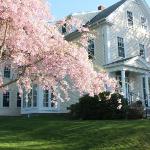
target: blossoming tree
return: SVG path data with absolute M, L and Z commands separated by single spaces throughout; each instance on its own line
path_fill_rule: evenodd
M 97 73 L 93 68 L 92 64 L 88 58 L 88 54 L 85 47 L 73 42 L 69 42 L 65 40 L 63 35 L 59 32 L 56 24 L 50 22 L 52 18 L 48 5 L 44 0 L 0 0 L 0 68 L 2 68 L 6 65 L 11 65 L 13 72 L 13 76 L 11 80 L 7 82 L 3 82 L 3 78 L 1 75 L 0 82 L 0 89 L 3 89 L 11 84 L 16 82 L 21 92 L 23 86 L 27 90 L 31 90 L 31 83 L 34 82 L 47 89 L 52 89 L 55 94 L 57 87 L 66 92 L 69 87 L 67 83 L 66 76 L 68 76 L 72 80 L 74 87 L 78 89 L 81 93 L 86 92 L 90 93 L 91 95 L 99 93 L 105 89 L 105 85 L 110 86 L 114 86 L 114 81 L 110 79 L 107 74 L 103 72 Z M 70 21 L 70 23 L 75 23 L 79 31 L 85 33 L 89 31 L 78 24 L 80 23 L 76 21 Z M 82 43 L 86 39 L 84 35 L 81 39 Z

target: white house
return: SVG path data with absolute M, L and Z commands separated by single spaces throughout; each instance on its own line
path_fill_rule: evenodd
M 93 63 L 105 69 L 109 72 L 110 76 L 115 77 L 119 81 L 122 93 L 127 98 L 129 102 L 140 100 L 142 101 L 144 106 L 150 107 L 150 57 L 150 8 L 144 0 L 122 0 L 107 8 L 102 7 L 104 6 L 99 6 L 97 11 L 91 12 L 84 12 L 72 14 L 72 16 L 81 19 L 86 25 L 90 27 L 90 30 L 95 30 L 97 34 L 95 39 L 89 39 L 89 52 L 91 56 L 90 59 L 93 59 Z M 63 113 L 67 112 L 67 107 L 74 103 L 78 101 L 78 93 L 70 93 L 71 97 L 71 101 L 65 102 L 63 103 L 59 101 L 57 103 L 53 103 L 53 95 L 48 91 L 44 90 L 37 85 L 33 85 L 33 89 L 30 95 L 24 95 L 21 101 L 15 85 L 11 85 L 7 93 L 0 93 L 0 115 L 15 115 L 35 113 Z M 67 27 L 63 26 L 62 29 L 62 33 L 66 35 L 66 39 L 70 41 L 80 38 L 80 33 L 75 30 L 71 33 L 67 33 Z M 11 77 L 11 71 L 8 67 L 4 67 L 4 76 L 8 81 Z

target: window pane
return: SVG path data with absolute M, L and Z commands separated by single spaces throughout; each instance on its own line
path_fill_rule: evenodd
M 145 46 L 143 44 L 139 44 L 140 53 L 140 57 L 141 55 L 144 59 L 145 57 Z
M 19 91 L 17 94 L 17 107 L 21 107 L 21 99 Z
M 55 97 L 53 93 L 51 93 L 51 107 L 55 107 L 56 105 L 56 101 Z
M 128 11 L 127 12 L 127 16 L 128 22 L 128 26 L 133 26 L 133 16 L 132 12 Z
M 5 92 L 7 93 L 3 93 L 3 107 L 9 107 L 9 92 Z
M 62 27 L 62 33 L 65 34 L 67 32 L 66 27 L 67 27 L 66 22 Z
M 48 105 L 49 99 L 49 91 L 48 90 L 44 90 L 43 95 L 44 93 L 43 98 L 43 107 L 49 107 L 49 103 Z
M 94 56 L 94 50 L 95 46 L 94 43 L 94 39 L 92 39 L 88 41 L 89 45 L 88 43 L 88 49 L 89 59 L 92 59 Z
M 36 107 L 37 105 L 37 85 L 33 85 L 33 107 Z
M 32 88 L 29 94 L 28 93 L 28 98 L 27 107 L 31 107 L 32 105 Z
M 119 57 L 125 57 L 124 46 L 124 42 L 123 38 L 119 37 L 117 37 L 118 43 L 118 53 Z
M 143 29 L 147 29 L 147 22 L 146 18 L 142 17 L 141 18 L 141 25 Z
M 10 65 L 6 66 L 4 68 L 4 77 L 6 78 L 10 78 Z

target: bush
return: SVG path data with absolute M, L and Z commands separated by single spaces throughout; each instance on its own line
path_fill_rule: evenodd
M 127 116 L 128 119 L 140 119 L 144 117 L 144 108 L 141 101 L 137 101 L 129 105 Z
M 127 107 L 127 100 L 123 98 L 123 96 L 117 93 L 111 94 L 109 93 L 111 92 L 105 92 L 101 93 L 97 96 L 91 97 L 88 95 L 86 95 L 82 97 L 79 99 L 79 103 L 74 104 L 70 106 L 69 111 L 70 109 L 70 113 L 73 118 L 88 119 L 122 119 L 126 117 Z

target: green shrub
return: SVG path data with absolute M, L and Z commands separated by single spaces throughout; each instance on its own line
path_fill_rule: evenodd
M 111 92 L 104 92 L 102 93 L 101 93 L 97 96 L 91 97 L 88 95 L 86 95 L 80 98 L 78 103 L 75 104 L 70 106 L 69 111 L 70 109 L 70 113 L 73 118 L 88 119 L 122 119 L 126 117 L 127 107 L 127 100 L 123 98 L 123 96 L 117 93 L 111 94 L 109 93 Z
M 144 108 L 141 101 L 137 101 L 129 105 L 127 116 L 128 119 L 140 119 L 144 117 Z

